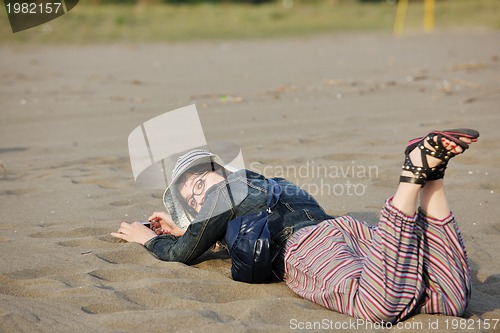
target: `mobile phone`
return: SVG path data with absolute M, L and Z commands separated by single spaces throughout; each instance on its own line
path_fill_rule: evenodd
M 151 227 L 151 222 L 149 221 L 144 221 L 146 222 L 141 222 L 141 224 L 150 229 Z

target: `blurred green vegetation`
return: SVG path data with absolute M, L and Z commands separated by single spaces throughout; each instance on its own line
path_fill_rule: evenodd
M 194 4 L 166 4 L 161 0 L 119 0 L 135 2 L 130 4 L 105 3 L 113 0 L 88 0 L 88 2 L 81 1 L 74 9 L 59 18 L 34 28 L 13 34 L 10 28 L 5 10 L 0 10 L 0 43 L 62 43 L 159 42 L 173 42 L 199 40 L 241 39 L 298 36 L 317 34 L 368 31 L 381 31 L 392 33 L 396 5 L 384 1 L 336 0 L 277 0 L 256 5 L 249 3 L 234 3 L 227 0 L 211 1 Z M 435 20 L 437 29 L 458 28 L 465 29 L 478 27 L 492 29 L 500 29 L 500 0 L 438 0 L 436 4 Z M 410 1 L 407 16 L 405 31 L 422 31 L 423 1 Z
M 276 0 L 90 0 L 94 4 L 126 4 L 149 3 L 159 3 L 181 5 L 197 4 L 206 3 L 218 4 L 231 3 L 238 3 L 259 4 L 272 2 Z

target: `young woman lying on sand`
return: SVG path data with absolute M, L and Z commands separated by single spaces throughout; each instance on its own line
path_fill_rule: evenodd
M 273 178 L 283 190 L 278 204 L 269 216 L 269 227 L 272 239 L 273 272 L 277 279 L 282 279 L 298 295 L 335 311 L 375 322 L 397 322 L 419 313 L 462 316 L 470 299 L 470 272 L 462 239 L 445 195 L 443 179 L 449 159 L 464 152 L 480 135 L 470 128 L 430 132 L 427 136 L 409 141 L 406 147 L 403 169 L 395 195 L 386 201 L 377 227 L 372 227 L 349 216 L 333 217 L 328 215 L 310 195 L 295 185 L 281 178 Z M 175 212 L 173 200 L 180 197 L 186 211 L 193 215 L 194 219 L 185 230 L 179 226 L 169 213 L 161 212 L 153 213 L 149 220 L 153 222 L 152 231 L 138 222 L 121 224 L 119 230 L 111 235 L 124 241 L 141 243 L 161 260 L 190 263 L 224 237 L 228 222 L 239 216 L 264 210 L 266 206 L 268 182 L 264 176 L 248 170 L 240 170 L 230 174 L 218 156 L 204 150 L 195 150 L 179 158 L 173 173 L 173 181 L 165 192 L 164 199 L 168 212 Z M 417 210 L 418 197 L 421 205 Z

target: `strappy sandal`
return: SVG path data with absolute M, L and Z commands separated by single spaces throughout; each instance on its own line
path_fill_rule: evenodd
M 468 138 L 474 140 L 480 136 L 478 131 L 471 129 L 452 129 L 441 131 L 432 131 L 424 138 L 417 138 L 409 141 L 405 150 L 405 161 L 402 167 L 403 170 L 412 172 L 416 177 L 400 176 L 400 182 L 404 182 L 421 185 L 423 187 L 427 181 L 442 179 L 449 160 L 458 154 L 446 149 L 442 143 L 442 139 L 445 138 L 455 143 L 461 147 L 464 151 L 470 146 L 459 138 L 462 137 Z M 408 155 L 416 148 L 420 148 L 421 153 L 422 166 L 415 166 Z M 441 160 L 441 163 L 435 167 L 430 167 L 427 160 L 427 155 L 435 158 Z M 424 147 L 426 141 L 434 150 Z M 437 137 L 436 141 L 433 139 Z

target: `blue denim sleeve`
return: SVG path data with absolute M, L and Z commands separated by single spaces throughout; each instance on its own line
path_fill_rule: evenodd
M 235 217 L 235 212 L 227 190 L 227 186 L 216 186 L 207 191 L 206 199 L 199 213 L 187 229 L 184 235 L 180 237 L 176 237 L 171 235 L 161 235 L 155 237 L 144 244 L 145 247 L 161 260 L 188 263 L 200 256 L 225 235 L 227 223 Z

